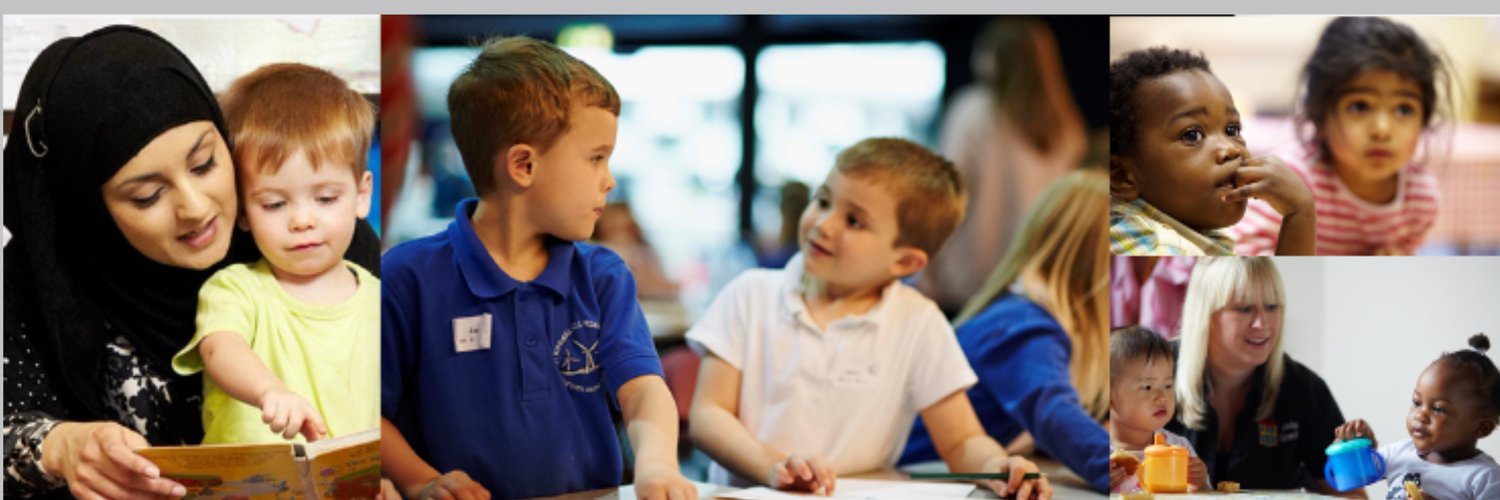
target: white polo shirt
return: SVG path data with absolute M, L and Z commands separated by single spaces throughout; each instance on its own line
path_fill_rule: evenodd
M 781 270 L 752 270 L 741 274 L 722 290 L 702 319 L 685 335 L 689 345 L 697 354 L 713 353 L 741 372 L 739 419 L 757 439 L 787 453 L 818 454 L 829 460 L 839 475 L 895 466 L 918 412 L 956 392 L 966 390 L 978 381 L 939 307 L 916 290 L 895 280 L 883 290 L 879 302 L 866 314 L 834 320 L 825 331 L 816 328 L 799 293 L 804 261 L 799 253 Z M 749 484 L 753 478 L 736 478 L 716 462 L 710 469 L 709 482 L 717 484 Z

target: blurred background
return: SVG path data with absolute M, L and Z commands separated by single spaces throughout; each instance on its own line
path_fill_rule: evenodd
M 1437 153 L 1445 159 L 1429 163 L 1439 180 L 1441 198 L 1437 220 L 1419 254 L 1434 255 L 1473 254 L 1500 254 L 1500 56 L 1500 17 L 1391 16 L 1392 20 L 1408 25 L 1448 58 L 1456 87 L 1452 96 L 1453 110 L 1444 118 L 1447 124 L 1419 155 Z M 1110 61 L 1117 59 L 1126 52 L 1161 45 L 1204 53 L 1214 72 L 1230 90 L 1245 121 L 1243 133 L 1254 155 L 1266 154 L 1295 143 L 1295 130 L 1290 119 L 1297 97 L 1299 73 L 1331 16 L 1239 16 L 1229 17 L 1111 18 L 1109 29 Z
M 1004 68 L 1054 90 L 1029 92 L 1063 111 L 1042 109 L 1068 137 L 1067 169 L 1083 161 L 1086 131 L 1106 127 L 1103 84 L 1105 20 L 1103 16 L 1012 19 L 958 16 L 475 16 L 383 17 L 386 88 L 383 124 L 386 141 L 401 141 L 386 150 L 390 220 L 384 240 L 387 246 L 439 231 L 449 223 L 456 201 L 473 195 L 449 130 L 445 93 L 452 79 L 477 55 L 475 44 L 490 36 L 525 35 L 555 43 L 599 70 L 623 96 L 617 149 L 610 163 L 618 184 L 595 239 L 619 249 L 637 243 L 650 258 L 632 262 L 644 296 L 673 299 L 693 312 L 705 307 L 718 287 L 743 270 L 754 266 L 781 267 L 794 250 L 796 231 L 783 232 L 787 220 L 794 222 L 842 148 L 869 136 L 905 137 L 959 159 L 942 145 L 944 121 L 964 92 L 984 94 L 979 73 L 994 73 L 991 50 L 975 50 L 984 29 L 1012 33 L 1008 51 L 1027 44 L 1031 68 Z M 978 102 L 982 122 L 995 121 L 994 102 Z M 986 189 L 975 184 L 1004 184 L 988 174 L 979 182 L 967 179 L 973 193 Z M 980 278 L 989 273 L 987 268 L 964 271 Z M 1000 244 L 991 245 L 994 260 L 998 260 Z

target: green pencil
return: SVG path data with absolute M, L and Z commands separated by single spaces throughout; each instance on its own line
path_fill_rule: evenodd
M 911 474 L 911 479 L 916 480 L 922 479 L 937 480 L 994 480 L 1007 481 L 1011 478 L 1009 472 L 991 473 L 933 473 L 915 472 Z M 1023 480 L 1032 480 L 1044 477 L 1043 473 L 1033 473 L 1024 473 Z

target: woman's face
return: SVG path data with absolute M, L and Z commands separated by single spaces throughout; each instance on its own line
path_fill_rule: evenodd
M 234 168 L 226 145 L 212 121 L 200 120 L 175 127 L 159 135 L 140 151 L 103 185 L 102 192 L 107 209 L 129 243 L 146 257 L 163 264 L 190 269 L 205 269 L 222 260 L 227 254 L 237 213 Z
M 1209 361 L 1213 366 L 1232 371 L 1249 371 L 1267 362 L 1280 333 L 1282 321 L 1282 305 L 1270 299 L 1260 300 L 1234 299 L 1213 313 L 1210 319 Z M 1268 297 L 1274 294 L 1249 294 Z

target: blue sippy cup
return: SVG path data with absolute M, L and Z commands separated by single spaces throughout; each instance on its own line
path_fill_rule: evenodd
M 1373 449 L 1371 440 L 1365 438 L 1358 438 L 1347 441 L 1339 442 L 1329 446 L 1325 451 L 1328 458 L 1325 468 L 1325 478 L 1337 491 L 1343 492 L 1374 483 L 1384 477 L 1386 469 L 1386 461 Z

